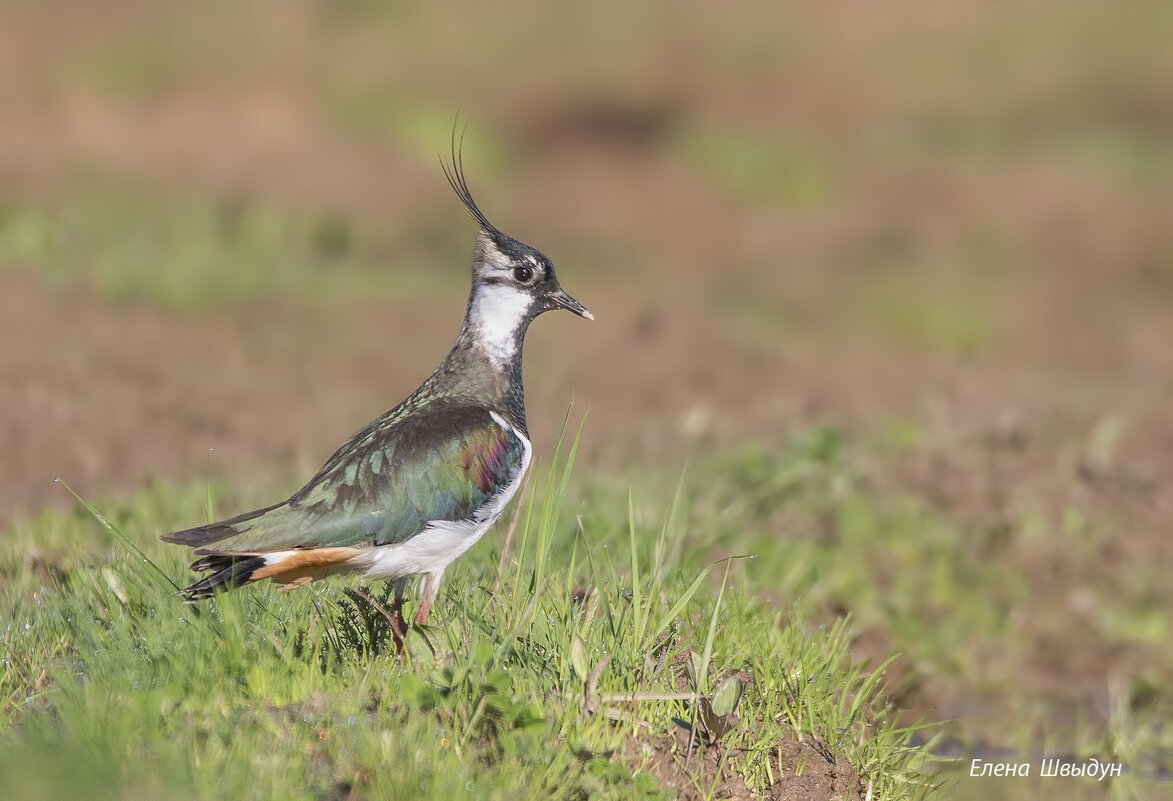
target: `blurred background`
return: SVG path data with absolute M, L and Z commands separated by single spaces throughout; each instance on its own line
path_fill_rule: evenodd
M 424 3 L 363 0 L 180 3 L 50 1 L 0 4 L 0 524 L 68 500 L 55 477 L 94 497 L 122 497 L 153 481 L 276 484 L 304 476 L 355 429 L 412 390 L 447 351 L 463 313 L 474 227 L 439 172 L 457 117 L 468 180 L 490 219 L 553 258 L 564 286 L 597 315 L 593 326 L 566 315 L 542 317 L 527 339 L 526 387 L 538 452 L 551 449 L 572 397 L 572 421 L 589 407 L 582 471 L 677 480 L 686 461 L 739 479 L 747 495 L 772 491 L 770 467 L 797 432 L 831 432 L 869 496 L 923 508 L 943 534 L 922 541 L 920 523 L 870 537 L 848 582 L 832 577 L 849 546 L 812 516 L 773 504 L 752 523 L 766 540 L 814 537 L 833 557 L 803 592 L 831 614 L 855 615 L 860 659 L 901 651 L 892 690 L 913 719 L 961 719 L 978 746 L 1044 748 L 1042 734 L 1085 723 L 1095 731 L 1121 714 L 1165 716 L 1173 661 L 1171 505 L 1173 354 L 1173 5 L 1155 0 L 1120 5 L 1074 0 L 847 3 L 746 2 L 719 9 L 711 3 Z

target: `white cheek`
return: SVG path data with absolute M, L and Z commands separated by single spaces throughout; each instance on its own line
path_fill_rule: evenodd
M 518 329 L 529 312 L 533 299 L 529 294 L 512 286 L 497 284 L 488 284 L 479 288 L 473 300 L 470 321 L 478 343 L 492 359 L 501 366 L 513 359 L 518 346 L 517 335 Z

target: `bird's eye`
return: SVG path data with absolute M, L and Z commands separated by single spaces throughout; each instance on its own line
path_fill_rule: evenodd
M 513 271 L 513 276 L 516 281 L 520 283 L 527 283 L 533 276 L 533 269 L 527 266 L 518 266 Z

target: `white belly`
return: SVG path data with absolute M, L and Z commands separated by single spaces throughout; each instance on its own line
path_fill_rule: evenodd
M 418 534 L 405 542 L 375 546 L 364 549 L 363 554 L 350 561 L 364 577 L 370 579 L 395 579 L 442 570 L 473 546 L 492 525 L 496 518 L 483 522 L 434 521 Z

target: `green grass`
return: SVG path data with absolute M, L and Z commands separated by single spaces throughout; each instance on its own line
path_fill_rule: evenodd
M 1171 619 L 1152 566 L 1136 565 L 1126 586 L 1101 569 L 1115 545 L 1111 531 L 1083 516 L 1075 504 L 1067 508 L 1061 535 L 1050 530 L 1043 499 L 1023 495 L 1017 511 L 1001 522 L 968 521 L 936 510 L 922 498 L 884 490 L 883 476 L 902 453 L 929 447 L 924 434 L 898 420 L 868 443 L 852 439 L 832 425 L 796 432 L 782 450 L 749 445 L 709 459 L 689 483 L 691 538 L 678 544 L 686 554 L 736 549 L 756 554 L 752 570 L 764 579 L 761 587 L 774 598 L 798 599 L 810 619 L 833 620 L 847 610 L 856 634 L 880 640 L 899 654 L 906 689 L 915 696 L 923 685 L 949 689 L 967 702 L 965 718 L 946 722 L 938 731 L 955 747 L 985 752 L 991 749 L 1037 762 L 1042 753 L 1122 762 L 1131 774 L 1113 788 L 1112 798 L 1159 797 L 1161 786 L 1152 777 L 1169 774 L 1173 735 L 1165 722 L 1173 711 L 1173 696 L 1158 678 L 1173 662 L 1166 635 Z M 1072 688 L 1052 685 L 1048 692 L 1028 683 L 1029 672 L 1048 659 L 1056 637 L 1078 639 L 1081 648 L 1103 660 L 1118 648 L 1129 648 L 1137 660 L 1115 672 L 1109 692 L 1110 708 L 1100 717 L 1090 703 L 1072 700 Z M 1049 575 L 1068 576 L 1061 584 L 1079 588 L 1094 599 L 1089 622 L 1066 606 L 1046 602 L 1054 593 Z M 1072 787 L 1023 785 L 1021 797 L 1063 797 Z
M 775 749 L 786 736 L 850 761 L 873 786 L 873 799 L 921 795 L 928 756 L 908 743 L 914 730 L 896 728 L 880 689 L 885 668 L 856 665 L 848 654 L 851 627 L 845 619 L 823 628 L 807 624 L 797 606 L 782 612 L 762 599 L 745 560 L 699 561 L 679 548 L 687 515 L 682 498 L 660 507 L 660 521 L 647 523 L 623 493 L 598 494 L 571 515 L 568 478 L 569 462 L 550 466 L 544 487 L 521 501 L 515 543 L 498 577 L 495 547 L 483 543 L 449 570 L 431 627 L 409 634 L 407 661 L 392 655 L 384 617 L 339 580 L 284 594 L 267 584 L 219 597 L 201 608 L 177 601 L 174 585 L 187 581 L 184 551 L 159 543 L 155 535 L 208 515 L 208 488 L 154 488 L 126 503 L 110 506 L 104 528 L 85 508 L 21 523 L 4 540 L 0 564 L 0 594 L 9 624 L 2 684 L 5 712 L 0 778 L 12 798 L 65 797 L 84 785 L 94 798 L 318 798 L 343 797 L 353 788 L 372 797 L 457 797 L 669 798 L 643 759 L 628 744 L 663 741 L 706 706 L 688 694 L 727 690 L 709 706 L 729 713 L 731 675 L 746 688 L 718 744 L 726 771 L 759 792 L 798 766 L 779 765 Z M 674 759 L 701 797 L 711 797 L 717 781 L 710 767 L 681 751 Z
M 144 300 L 170 312 L 185 312 L 244 301 L 278 298 L 346 299 L 365 297 L 428 299 L 464 292 L 468 277 L 464 270 L 439 268 L 439 264 L 462 264 L 468 258 L 468 227 L 462 218 L 439 206 L 433 223 L 425 218 L 409 230 L 376 228 L 346 214 L 243 199 L 217 198 L 197 192 L 160 195 L 151 191 L 99 183 L 78 185 L 67 197 L 55 202 L 19 201 L 0 202 L 0 268 L 29 270 L 59 285 L 82 285 L 111 301 Z
M 411 633 L 406 664 L 389 654 L 382 615 L 336 580 L 287 595 L 264 583 L 197 608 L 177 603 L 173 586 L 188 580 L 184 551 L 157 542 L 156 534 L 211 516 L 269 502 L 274 492 L 155 486 L 127 502 L 103 505 L 108 531 L 85 508 L 24 521 L 5 537 L 0 559 L 0 591 L 9 621 L 3 679 L 6 719 L 0 778 L 26 797 L 52 797 L 77 782 L 91 782 L 115 798 L 150 792 L 161 797 L 326 797 L 350 785 L 376 798 L 411 793 L 423 798 L 473 792 L 480 796 L 671 797 L 653 769 L 665 753 L 702 798 L 714 793 L 714 763 L 689 760 L 679 738 L 690 724 L 719 732 L 725 773 L 761 792 L 799 766 L 779 766 L 776 745 L 789 738 L 849 761 L 873 784 L 873 798 L 914 797 L 945 778 L 948 796 L 981 791 L 960 767 L 930 757 L 924 744 L 942 734 L 953 748 L 997 749 L 1020 760 L 1056 753 L 1124 763 L 1129 773 L 1106 786 L 1116 798 L 1151 798 L 1151 777 L 1168 771 L 1170 693 L 1162 680 L 1167 626 L 1155 576 L 1137 572 L 1133 586 L 1113 587 L 1090 572 L 1112 540 L 1073 510 L 1065 519 L 1072 538 L 1061 556 L 1029 510 L 997 530 L 966 527 L 917 501 L 874 489 L 865 463 L 926 446 L 925 434 L 900 421 L 873 441 L 859 443 L 830 425 L 798 431 L 779 450 L 747 446 L 697 459 L 676 488 L 604 474 L 573 480 L 561 463 L 534 472 L 538 488 L 521 501 L 513 546 L 497 572 L 505 524 L 449 570 L 430 629 Z M 1030 566 L 1042 558 L 1076 577 L 1098 600 L 1086 647 L 1150 649 L 1149 668 L 1115 677 L 1107 716 L 1022 687 L 1022 669 L 1037 663 L 1048 634 L 1073 624 L 1071 611 L 1035 605 Z M 988 711 L 921 731 L 901 727 L 886 684 L 894 664 L 903 683 L 949 688 L 990 705 Z M 860 636 L 885 642 L 897 661 L 862 663 L 852 647 Z M 1024 798 L 1089 789 L 1025 783 L 1005 790 Z M 745 688 L 734 718 L 726 710 L 738 686 Z

